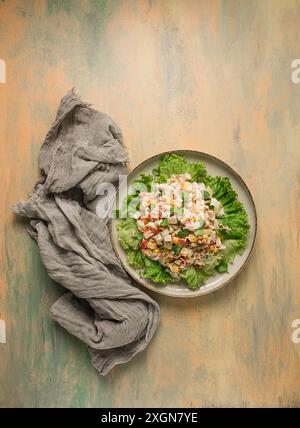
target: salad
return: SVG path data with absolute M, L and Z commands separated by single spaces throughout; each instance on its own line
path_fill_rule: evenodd
M 142 175 L 132 185 L 128 195 L 117 215 L 120 219 L 118 225 L 118 235 L 120 243 L 127 255 L 128 263 L 140 272 L 140 275 L 160 285 L 181 280 L 191 289 L 197 289 L 203 285 L 208 278 L 218 272 L 227 272 L 229 263 L 233 262 L 236 254 L 242 253 L 246 246 L 249 227 L 246 211 L 240 202 L 227 177 L 215 177 L 208 174 L 203 162 L 191 163 L 178 154 L 166 154 L 161 157 L 157 168 L 148 175 Z

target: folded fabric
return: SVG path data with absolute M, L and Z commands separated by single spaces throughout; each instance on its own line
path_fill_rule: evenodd
M 106 219 L 99 219 L 95 213 L 86 209 L 102 203 L 101 196 L 97 195 L 97 186 L 101 183 L 117 183 L 119 176 L 127 173 L 126 163 L 128 159 L 121 132 L 118 126 L 106 115 L 93 109 L 79 98 L 72 89 L 62 100 L 55 120 L 41 148 L 40 157 L 40 166 L 42 174 L 27 202 L 20 202 L 13 207 L 14 212 L 29 218 L 31 227 L 30 234 L 37 242 L 43 262 L 50 277 L 68 290 L 52 307 L 50 311 L 52 318 L 72 334 L 87 344 L 93 364 L 101 375 L 106 375 L 115 365 L 127 362 L 148 345 L 159 323 L 159 306 L 151 298 L 136 287 L 133 281 L 122 268 L 112 249 Z

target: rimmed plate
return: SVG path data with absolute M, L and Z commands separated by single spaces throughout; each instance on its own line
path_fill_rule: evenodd
M 250 256 L 255 242 L 257 227 L 257 217 L 255 205 L 249 189 L 241 177 L 229 166 L 224 162 L 214 156 L 201 152 L 190 150 L 175 150 L 161 153 L 145 160 L 127 175 L 127 183 L 128 187 L 142 174 L 149 174 L 158 164 L 160 158 L 163 154 L 170 153 L 175 153 L 184 156 L 188 161 L 193 162 L 203 161 L 206 166 L 208 173 L 215 176 L 224 176 L 229 177 L 233 187 L 238 194 L 239 200 L 243 203 L 248 215 L 248 220 L 250 225 L 250 229 L 246 248 L 243 254 L 235 257 L 234 263 L 230 264 L 227 273 L 216 274 L 208 279 L 205 285 L 194 291 L 187 288 L 183 282 L 170 283 L 162 286 L 154 284 L 151 280 L 141 277 L 138 271 L 132 268 L 128 263 L 126 254 L 119 242 L 118 238 L 117 225 L 120 220 L 116 219 L 110 221 L 110 231 L 112 243 L 115 252 L 125 270 L 139 283 L 145 287 L 161 294 L 173 297 L 197 297 L 217 290 L 226 285 L 241 272 Z M 116 199 L 122 202 L 126 195 L 126 188 L 120 188 Z

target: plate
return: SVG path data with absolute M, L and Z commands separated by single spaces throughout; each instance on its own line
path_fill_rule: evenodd
M 247 246 L 242 255 L 236 255 L 233 263 L 229 265 L 227 273 L 217 273 L 208 279 L 206 283 L 197 290 L 191 290 L 181 281 L 164 285 L 157 285 L 149 279 L 141 277 L 138 271 L 134 269 L 128 264 L 126 254 L 119 242 L 118 238 L 117 225 L 120 220 L 114 218 L 110 222 L 110 231 L 113 248 L 118 258 L 126 271 L 141 285 L 156 292 L 167 296 L 184 298 L 187 297 L 197 297 L 217 290 L 228 284 L 241 272 L 250 256 L 253 249 L 256 236 L 257 226 L 257 216 L 254 201 L 250 192 L 247 186 L 241 177 L 227 164 L 214 156 L 201 152 L 189 150 L 177 150 L 161 153 L 145 160 L 129 173 L 127 177 L 127 184 L 128 188 L 141 174 L 149 174 L 157 166 L 161 156 L 167 153 L 174 153 L 185 157 L 185 159 L 191 162 L 197 162 L 202 161 L 205 165 L 209 174 L 216 176 L 225 176 L 229 178 L 233 187 L 238 195 L 238 199 L 243 203 L 248 215 L 248 219 L 250 227 Z M 117 201 L 123 201 L 126 196 L 126 189 L 122 185 L 117 194 Z

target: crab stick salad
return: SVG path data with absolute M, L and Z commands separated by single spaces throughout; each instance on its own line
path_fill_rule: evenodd
M 126 206 L 130 208 L 130 215 L 126 218 L 121 219 L 118 229 L 120 242 L 127 254 L 129 264 L 140 271 L 141 275 L 157 283 L 163 284 L 174 281 L 184 280 L 188 287 L 194 289 L 198 288 L 205 283 L 206 279 L 217 272 L 227 272 L 229 263 L 233 262 L 235 255 L 242 252 L 245 247 L 249 226 L 246 213 L 243 206 L 237 199 L 237 194 L 232 188 L 228 178 L 224 177 L 212 177 L 207 174 L 205 167 L 202 163 L 190 163 L 180 156 L 172 154 L 163 156 L 157 169 L 150 176 L 143 176 L 137 181 L 138 187 L 133 195 L 129 195 Z
M 141 248 L 143 254 L 153 260 L 158 261 L 169 270 L 172 277 L 179 278 L 182 272 L 192 265 L 200 267 L 205 265 L 209 259 L 208 255 L 214 255 L 226 248 L 218 235 L 219 223 L 218 219 L 224 215 L 224 209 L 222 205 L 212 194 L 212 190 L 202 183 L 191 182 L 192 176 L 188 173 L 171 176 L 166 183 L 155 183 L 153 192 L 140 192 L 140 209 L 133 215 L 137 222 L 138 230 L 143 233 Z

